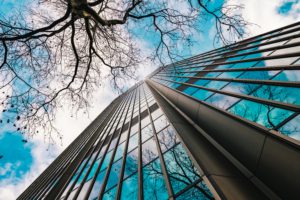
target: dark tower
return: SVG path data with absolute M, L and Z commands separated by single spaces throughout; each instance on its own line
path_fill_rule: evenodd
M 186 200 L 227 199 L 237 200 L 248 199 L 252 200 L 267 199 L 300 199 L 300 59 L 300 22 L 221 48 L 180 61 L 158 69 L 142 81 L 114 100 L 54 162 L 23 192 L 18 199 L 92 199 L 123 199 L 127 200 L 142 199 L 182 199 Z

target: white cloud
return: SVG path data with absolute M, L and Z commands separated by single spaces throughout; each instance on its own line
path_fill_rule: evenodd
M 29 171 L 24 174 L 21 178 L 17 177 L 15 173 L 12 172 L 9 178 L 1 179 L 0 186 L 0 200 L 13 200 L 17 198 L 24 190 L 26 188 L 33 182 L 54 159 L 60 153 L 56 147 L 53 147 L 51 152 L 46 150 L 45 145 L 42 138 L 37 138 L 37 137 L 33 139 L 33 148 L 31 149 L 31 153 L 33 158 L 33 162 L 31 167 Z M 6 163 L 5 167 L 0 169 L 0 173 L 5 173 L 6 170 L 11 170 L 12 166 L 13 167 L 11 163 Z M 17 162 L 14 165 L 22 164 Z
M 244 5 L 244 9 L 241 14 L 246 20 L 250 22 L 258 25 L 259 26 L 254 25 L 250 27 L 250 34 L 254 36 L 255 35 L 262 33 L 294 23 L 300 20 L 300 14 L 299 9 L 300 5 L 294 4 L 294 5 L 288 15 L 282 15 L 278 13 L 278 8 L 286 1 L 282 0 L 229 0 L 226 4 L 240 4 Z

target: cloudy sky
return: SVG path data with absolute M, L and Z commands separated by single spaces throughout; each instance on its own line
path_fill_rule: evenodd
M 53 160 L 61 152 L 78 136 L 81 132 L 118 94 L 113 92 L 108 83 L 96 92 L 94 99 L 91 100 L 91 108 L 88 114 L 78 113 L 77 116 L 70 116 L 70 112 L 66 106 L 57 113 L 56 125 L 63 134 L 62 143 L 58 143 L 49 147 L 42 136 L 35 137 L 27 143 L 22 142 L 22 136 L 18 134 L 13 134 L 13 131 L 7 126 L 0 126 L 0 156 L 4 156 L 0 160 L 0 200 L 6 200 L 15 199 Z M 299 0 L 232 0 L 224 3 L 231 4 L 244 4 L 244 9 L 241 13 L 246 20 L 255 24 L 250 27 L 250 36 L 269 31 L 273 29 L 293 23 L 300 20 L 300 4 Z M 191 49 L 191 54 L 195 54 L 207 51 L 213 48 L 212 43 L 214 28 L 210 23 L 206 23 L 204 28 L 205 32 L 194 34 L 197 39 L 197 44 Z M 0 17 L 10 10 L 22 5 L 25 1 L 9 0 L 0 0 Z M 157 66 L 147 61 L 141 65 L 138 71 L 139 79 L 141 79 L 154 70 Z M 137 37 L 144 56 L 147 56 L 152 47 L 151 40 L 144 39 L 147 37 Z M 130 81 L 129 85 L 133 85 L 135 81 Z

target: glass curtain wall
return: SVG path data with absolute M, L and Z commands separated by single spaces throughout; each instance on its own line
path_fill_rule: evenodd
M 73 174 L 60 199 L 87 199 L 91 200 L 98 199 L 113 199 L 132 200 L 141 198 L 149 200 L 180 199 L 199 199 L 203 200 L 214 199 L 212 193 L 203 180 L 172 126 L 157 103 L 146 83 L 141 83 L 124 97 L 117 109 L 105 127 L 91 150 L 86 154 L 85 158 Z
M 151 77 L 152 80 L 178 91 L 193 98 L 206 105 L 211 106 L 257 124 L 278 132 L 285 136 L 300 141 L 300 76 L 300 37 L 299 24 L 289 28 L 278 31 L 274 31 L 237 44 L 222 48 L 184 60 L 162 68 Z

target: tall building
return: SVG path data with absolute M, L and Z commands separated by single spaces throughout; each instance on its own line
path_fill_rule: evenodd
M 180 61 L 158 69 L 142 81 L 114 100 L 82 133 L 17 199 L 100 199 L 149 200 L 180 199 L 189 200 L 224 199 L 243 200 L 278 199 L 293 200 L 300 199 L 300 74 L 300 22 L 221 48 Z

